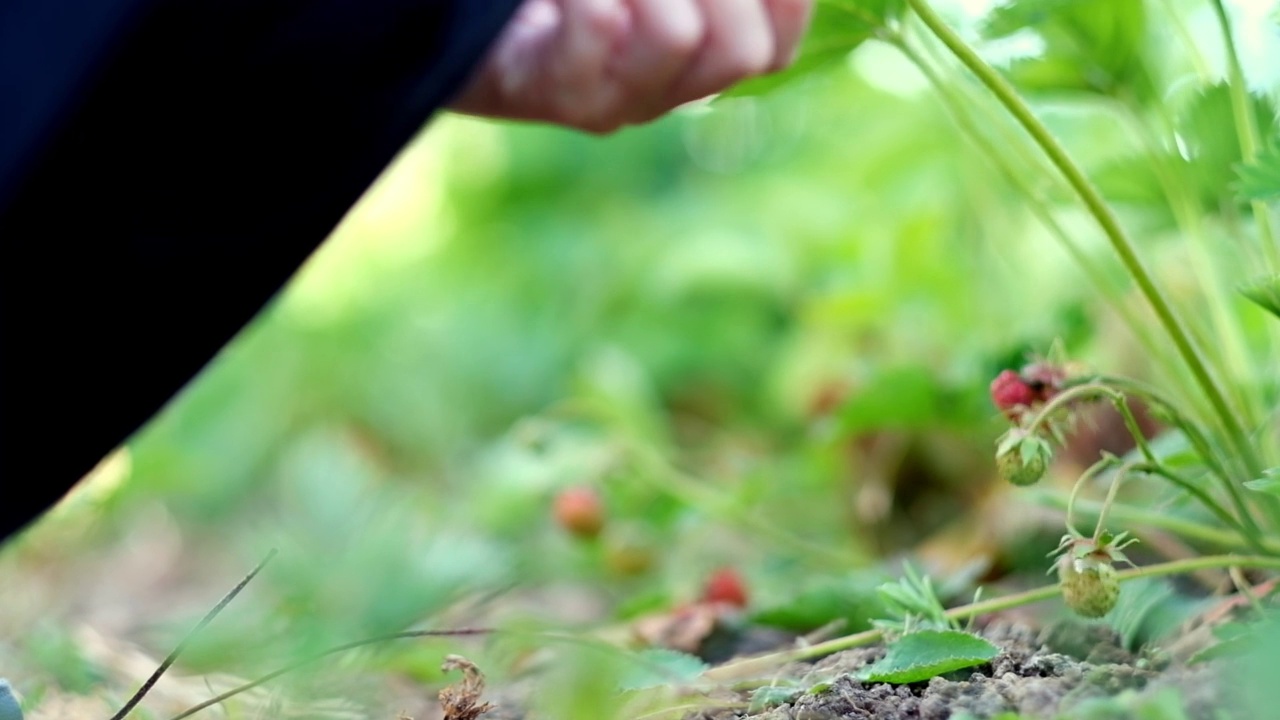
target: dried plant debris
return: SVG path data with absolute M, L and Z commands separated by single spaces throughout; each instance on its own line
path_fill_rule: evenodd
M 447 655 L 441 669 L 445 672 L 461 670 L 464 677 L 457 683 L 446 687 L 440 691 L 439 698 L 444 714 L 444 720 L 474 720 L 493 709 L 492 704 L 480 700 L 485 684 L 484 676 L 476 665 L 469 660 L 459 655 Z

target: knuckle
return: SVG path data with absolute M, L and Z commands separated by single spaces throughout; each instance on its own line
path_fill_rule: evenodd
M 695 12 L 691 12 L 682 18 L 672 17 L 668 19 L 667 26 L 661 34 L 661 41 L 670 51 L 683 55 L 691 54 L 701 46 L 707 33 L 706 21 Z
M 582 8 L 582 20 L 585 26 L 594 32 L 607 36 L 612 36 L 622 31 L 627 21 L 627 16 L 624 6 L 616 0 L 595 0 L 585 4 Z
M 743 78 L 757 75 L 767 70 L 774 61 L 774 52 L 773 43 L 767 39 L 748 43 L 738 43 L 727 55 L 725 62 L 727 72 L 736 78 Z

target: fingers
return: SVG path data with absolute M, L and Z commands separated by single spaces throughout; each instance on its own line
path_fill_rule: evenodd
M 698 0 L 703 14 L 706 30 L 702 45 L 687 72 L 674 89 L 670 99 L 672 106 L 714 94 L 740 80 L 766 71 L 775 61 L 776 42 L 770 14 L 766 12 L 763 0 Z
M 784 68 L 792 59 L 810 20 L 814 0 L 526 0 L 516 19 L 499 40 L 484 69 L 453 105 L 474 114 L 549 122 L 594 132 L 609 132 L 627 124 L 648 121 L 684 103 L 718 93 L 742 79 Z
M 562 21 L 550 48 L 548 73 L 551 79 L 551 91 L 555 97 L 554 104 L 559 106 L 569 122 L 576 124 L 589 124 L 606 112 L 606 108 L 617 102 L 608 77 L 610 59 L 618 39 L 626 29 L 628 18 L 626 10 L 619 0 L 559 0 Z
M 813 0 L 764 0 L 771 20 L 774 32 L 775 48 L 774 58 L 767 70 L 772 72 L 784 69 L 791 64 L 810 23 L 813 7 Z
M 617 56 L 613 71 L 619 82 L 640 101 L 627 114 L 627 122 L 639 122 L 653 118 L 666 110 L 667 98 L 702 44 L 706 28 L 701 10 L 696 0 L 628 0 L 631 22 L 630 33 L 626 45 Z

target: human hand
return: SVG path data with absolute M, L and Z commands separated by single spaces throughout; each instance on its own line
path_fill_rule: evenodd
M 813 0 L 525 0 L 475 77 L 451 106 L 454 110 L 475 115 L 549 122 L 595 133 L 608 133 L 626 125 L 647 122 L 682 104 L 717 93 L 746 78 L 783 69 L 791 62 L 811 16 Z

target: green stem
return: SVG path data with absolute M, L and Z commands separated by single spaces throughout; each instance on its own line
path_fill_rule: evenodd
M 1135 466 L 1136 470 L 1164 478 L 1193 496 L 1203 505 L 1227 525 L 1236 529 L 1246 541 L 1250 548 L 1257 552 L 1266 552 L 1254 527 L 1253 532 L 1202 489 L 1190 481 L 1160 464 L 1155 464 Z
M 1126 398 L 1122 393 L 1116 397 L 1112 397 L 1112 404 L 1121 416 L 1137 447 L 1145 459 L 1152 464 L 1159 464 L 1159 460 L 1151 449 L 1145 434 L 1138 423 L 1129 406 Z
M 1116 499 L 1119 489 L 1131 470 L 1135 469 L 1136 464 L 1129 463 L 1117 470 L 1105 498 L 1097 519 L 1092 537 L 1096 546 L 1099 544 L 1105 529 L 1110 510 Z
M 1114 466 L 1118 463 L 1118 459 L 1108 454 L 1088 468 L 1077 480 L 1074 485 L 1067 501 L 1065 525 L 1070 533 L 1075 536 L 1082 536 L 1074 525 L 1074 508 L 1080 491 L 1095 477 L 1103 471 Z
M 872 644 L 884 638 L 883 630 L 873 629 L 805 647 L 786 650 L 748 658 L 726 664 L 705 672 L 702 677 L 709 681 L 720 682 L 767 673 L 786 663 L 825 656 L 848 649 Z M 1155 577 L 1187 573 L 1205 569 L 1229 567 L 1280 569 L 1280 558 L 1253 556 L 1216 555 L 1177 560 L 1118 572 L 1117 579 L 1121 582 L 1148 577 Z M 1031 590 L 973 603 L 948 610 L 947 619 L 962 620 L 1048 600 L 1058 596 L 1060 592 L 1058 585 L 1054 584 Z
M 1225 477 L 1212 473 L 1217 477 L 1221 477 L 1232 498 L 1236 500 L 1240 518 L 1235 518 L 1210 495 L 1189 481 L 1163 466 L 1146 443 L 1145 438 L 1128 408 L 1124 393 L 1111 386 L 1110 382 L 1097 378 L 1068 388 L 1052 398 L 1025 426 L 1028 432 L 1034 432 L 1058 410 L 1076 400 L 1106 397 L 1126 416 L 1126 422 L 1148 463 L 1140 468 L 1144 472 L 1157 475 L 1172 482 L 1192 495 L 1208 509 L 1229 525 L 1238 529 L 1253 549 L 1258 550 L 1262 548 L 1260 530 L 1254 521 L 1235 484 Z M 1162 400 L 1161 405 L 1166 407 L 1174 417 L 1178 417 L 1176 409 L 1170 408 Z M 1137 383 L 1125 380 L 1124 385 L 1132 387 L 1142 387 Z M 1078 481 L 1072 492 L 1073 499 L 1082 484 Z M 1067 524 L 1070 529 L 1072 520 L 1069 510 Z M 1207 454 L 1203 456 L 1209 463 L 1212 456 Z M 1210 449 L 1205 443 L 1205 452 Z
M 1207 348 L 1211 361 L 1216 359 L 1232 378 L 1249 378 L 1252 373 L 1247 347 L 1240 326 L 1229 305 L 1231 294 L 1223 289 L 1221 268 L 1221 243 L 1212 243 L 1206 232 L 1199 200 L 1192 192 L 1196 181 L 1189 177 L 1190 168 L 1176 151 L 1178 141 L 1176 122 L 1166 107 L 1158 102 L 1154 107 L 1159 127 L 1152 131 L 1142 117 L 1142 106 L 1135 100 L 1125 97 L 1115 103 L 1116 113 L 1147 151 L 1154 173 L 1168 201 L 1172 214 L 1184 237 L 1192 271 L 1201 287 L 1208 329 L 1193 316 L 1190 330 L 1199 347 L 1206 348 L 1205 337 L 1216 338 Z M 1226 388 L 1236 406 L 1244 409 L 1245 425 L 1252 427 L 1261 413 L 1261 406 L 1255 394 L 1245 392 L 1244 383 L 1236 382 Z
M 1113 405 L 1122 416 L 1126 425 L 1147 462 L 1145 466 L 1136 469 L 1165 478 L 1192 494 L 1204 505 L 1231 526 L 1236 527 L 1248 541 L 1251 548 L 1256 551 L 1263 551 L 1259 538 L 1260 531 L 1242 500 L 1237 508 L 1240 513 L 1240 519 L 1235 518 L 1211 496 L 1192 483 L 1163 465 L 1151 449 L 1128 404 L 1126 396 L 1121 394 L 1113 399 Z M 1102 527 L 1105 521 L 1106 509 L 1110 504 L 1123 472 L 1121 472 L 1113 486 L 1103 510 L 1103 517 L 1099 519 L 1098 528 Z M 1232 490 L 1236 490 L 1236 486 L 1228 481 L 1227 487 Z M 1238 492 L 1229 493 L 1231 497 L 1238 497 Z
M 1257 124 L 1249 98 L 1245 79 L 1227 14 L 1222 0 L 1211 0 L 1222 35 L 1226 54 L 1231 102 L 1242 159 L 1246 163 L 1251 162 L 1255 157 L 1260 141 Z M 1270 273 L 1280 272 L 1280 259 L 1272 226 L 1269 209 L 1265 203 L 1255 200 L 1251 205 L 1259 233 L 1259 241 L 1268 260 Z
M 1111 513 L 1116 520 L 1122 523 L 1159 529 L 1170 532 L 1185 539 L 1197 541 L 1225 549 L 1244 550 L 1252 546 L 1244 535 L 1158 511 L 1118 503 L 1113 506 Z M 1101 503 L 1089 500 L 1078 500 L 1073 503 L 1068 496 L 1060 492 L 1040 491 L 1029 494 L 1035 503 L 1065 510 L 1069 507 L 1076 513 L 1084 512 L 1096 516 L 1100 511 Z M 1280 539 L 1260 538 L 1264 554 L 1280 555 Z
M 1140 259 L 1118 219 L 1097 190 L 1046 127 L 1038 119 L 1010 84 L 952 31 L 925 0 L 906 0 L 911 7 L 930 30 L 1000 101 L 1032 137 L 1073 188 L 1098 223 L 1125 267 L 1134 280 L 1220 419 L 1230 442 L 1252 472 L 1260 473 L 1261 465 L 1245 431 L 1184 326 Z
M 1158 406 L 1163 409 L 1173 423 L 1186 437 L 1213 475 L 1223 487 L 1245 526 L 1256 542 L 1261 535 L 1261 531 L 1237 483 L 1233 482 L 1227 469 L 1218 459 L 1211 444 L 1196 424 L 1184 415 L 1174 404 L 1153 388 L 1134 380 L 1113 376 L 1099 376 L 1094 380 L 1118 389 L 1123 392 L 1141 397 L 1150 404 Z
M 1093 261 L 1053 216 L 1044 198 L 1031 187 L 1005 156 L 1005 152 L 994 143 L 981 130 L 979 124 L 965 109 L 965 97 L 942 78 L 934 68 L 899 35 L 891 34 L 884 39 L 912 62 L 933 87 L 963 134 L 974 144 L 979 152 L 1013 188 L 1025 198 L 1032 214 L 1056 240 L 1102 294 L 1142 346 L 1154 357 L 1158 357 L 1155 341 L 1147 327 L 1124 301 L 1121 292 L 1109 281 L 1103 268 Z M 1032 160 L 1024 158 L 1029 164 L 1040 165 Z

